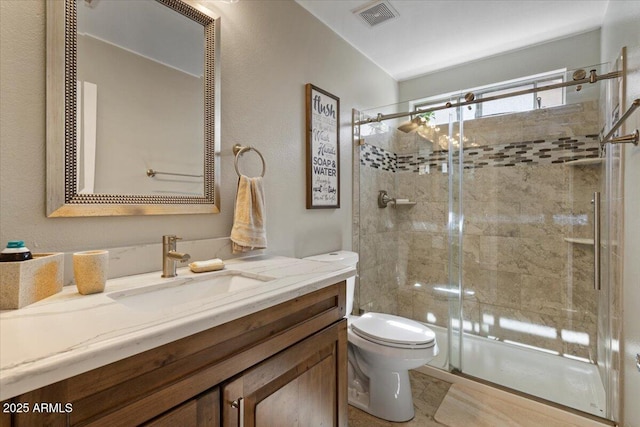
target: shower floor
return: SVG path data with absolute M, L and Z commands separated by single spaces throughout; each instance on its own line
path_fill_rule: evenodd
M 465 374 L 475 377 L 591 414 L 605 418 L 605 392 L 596 365 L 549 354 L 471 335 L 465 334 L 462 364 L 462 370 Z M 446 369 L 448 357 L 447 332 L 445 328 L 429 325 L 434 330 L 440 351 L 439 355 L 429 363 L 429 366 L 441 369 Z

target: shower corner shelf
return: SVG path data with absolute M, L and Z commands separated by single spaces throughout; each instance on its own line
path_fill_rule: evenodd
M 576 238 L 566 237 L 565 236 L 564 241 L 571 243 L 589 245 L 594 245 L 594 239 L 586 238 Z
M 596 165 L 600 164 L 605 161 L 605 158 L 597 157 L 598 158 L 593 157 L 595 158 L 587 158 L 574 160 L 563 163 L 568 166 L 577 166 Z

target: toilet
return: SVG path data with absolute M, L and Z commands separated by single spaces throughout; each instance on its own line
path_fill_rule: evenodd
M 350 404 L 376 417 L 394 422 L 403 422 L 414 418 L 414 411 L 410 380 L 408 371 L 424 365 L 439 354 L 434 332 L 423 324 L 403 317 L 380 313 L 366 313 L 360 317 L 352 315 L 355 284 L 355 277 L 347 279 L 347 305 L 346 309 L 348 325 L 348 400 Z M 355 267 L 358 262 L 358 253 L 346 251 L 338 251 L 304 258 L 303 259 L 322 262 L 332 262 Z

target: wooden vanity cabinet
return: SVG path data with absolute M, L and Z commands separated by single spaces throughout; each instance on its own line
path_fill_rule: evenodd
M 269 359 L 222 386 L 222 426 L 227 427 L 241 426 L 246 427 L 264 426 L 287 427 L 327 426 L 346 425 L 339 422 L 346 409 L 347 402 L 338 390 L 346 389 L 346 380 L 343 375 L 336 375 L 336 370 L 342 367 L 346 353 L 346 340 L 339 339 L 346 331 L 346 321 L 344 320 L 311 337 Z
M 238 426 L 241 420 L 245 426 L 347 426 L 347 341 L 345 313 L 345 285 L 344 281 L 252 314 L 25 394 L 9 399 L 11 403 L 49 403 L 72 404 L 72 410 L 55 413 L 34 412 L 6 414 L 0 417 L 0 426 L 131 426 L 138 425 L 158 427 L 171 426 Z
M 145 427 L 220 427 L 220 399 L 219 386 L 214 388 L 172 409 L 150 421 L 142 425 Z

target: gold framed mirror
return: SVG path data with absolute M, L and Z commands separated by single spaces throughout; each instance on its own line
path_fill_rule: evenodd
M 219 213 L 219 153 L 220 149 L 219 54 L 220 20 L 205 8 L 190 0 L 148 0 L 137 2 L 124 2 L 116 0 L 47 0 L 47 217 L 64 217 Z M 134 42 L 111 39 L 98 29 L 86 30 L 91 14 L 103 13 L 93 20 L 101 24 L 111 5 L 125 9 L 108 27 L 120 38 L 128 32 L 117 27 L 122 21 L 133 22 L 132 34 L 146 34 L 150 40 L 140 42 L 166 53 L 134 48 Z M 140 76 L 135 76 L 124 60 L 94 56 L 87 60 L 85 52 L 106 52 L 110 50 L 147 65 Z M 182 89 L 180 83 L 157 80 L 159 75 L 170 75 L 189 82 L 189 93 Z M 186 32 L 200 39 L 174 44 Z M 191 59 L 184 59 L 186 46 L 197 46 Z M 140 23 L 131 18 L 137 14 L 146 22 Z M 173 63 L 173 58 L 182 56 L 182 62 Z M 136 12 L 133 7 L 147 8 Z M 195 69 L 190 64 L 199 62 Z

